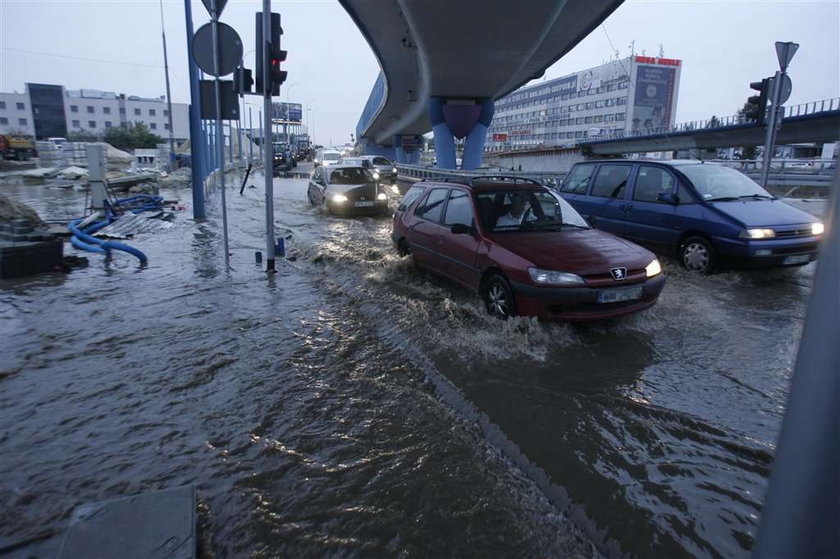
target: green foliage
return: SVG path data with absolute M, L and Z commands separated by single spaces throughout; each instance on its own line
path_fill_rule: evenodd
M 164 142 L 163 138 L 150 132 L 147 126 L 141 122 L 123 124 L 118 127 L 109 128 L 104 137 L 104 141 L 121 150 L 131 150 L 141 148 L 154 148 L 160 143 Z
M 101 140 L 101 136 L 92 132 L 82 130 L 70 131 L 67 136 L 67 140 L 71 142 L 97 142 Z

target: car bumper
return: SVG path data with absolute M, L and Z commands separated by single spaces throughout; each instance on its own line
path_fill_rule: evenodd
M 713 240 L 722 259 L 732 265 L 753 268 L 761 268 L 782 267 L 802 265 L 816 260 L 818 251 L 819 237 L 813 236 L 790 239 L 746 240 L 726 238 L 717 238 Z
M 512 285 L 516 298 L 518 315 L 533 316 L 547 320 L 586 321 L 595 321 L 627 315 L 647 309 L 654 305 L 665 284 L 666 278 L 662 273 L 643 282 L 613 287 L 600 288 L 590 287 L 539 287 L 528 284 L 514 283 Z M 642 290 L 641 298 L 633 300 L 613 303 L 598 303 L 599 292 L 622 290 L 640 286 Z
M 341 203 L 327 202 L 327 207 L 330 212 L 334 214 L 349 215 L 360 215 L 383 214 L 389 209 L 388 200 L 382 201 L 378 200 L 374 202 L 372 206 L 356 206 L 354 200 L 349 200 L 347 203 Z

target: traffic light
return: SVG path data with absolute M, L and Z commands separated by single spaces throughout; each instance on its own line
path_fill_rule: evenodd
M 755 121 L 762 126 L 766 125 L 766 117 L 769 92 L 773 78 L 766 78 L 759 82 L 751 82 L 750 88 L 759 92 L 759 95 L 752 96 L 748 98 L 747 102 L 751 107 L 745 111 L 744 116 L 749 120 Z
M 267 88 L 263 83 L 264 64 L 262 54 L 263 50 L 262 13 L 258 12 L 256 16 L 256 91 L 261 94 L 268 93 L 278 96 L 280 85 L 286 80 L 287 72 L 281 70 L 281 64 L 286 58 L 286 51 L 281 49 L 281 36 L 283 32 L 281 25 L 281 17 L 279 13 L 270 13 L 270 29 L 268 43 L 268 68 L 269 72 Z
M 278 48 L 276 49 L 272 48 L 269 55 L 269 64 L 270 62 L 269 76 L 271 87 L 271 95 L 279 95 L 279 91 L 280 85 L 287 79 L 287 72 L 281 69 L 281 63 L 286 60 L 287 51 Z
M 254 81 L 252 77 L 252 70 L 239 66 L 235 71 L 233 77 L 233 87 L 235 92 L 240 95 L 252 92 L 252 88 L 254 84 Z

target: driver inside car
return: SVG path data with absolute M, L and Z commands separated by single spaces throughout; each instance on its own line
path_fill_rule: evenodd
M 525 196 L 521 194 L 514 194 L 511 198 L 511 204 L 509 212 L 499 217 L 496 221 L 494 229 L 517 227 L 519 227 L 525 220 L 527 201 Z

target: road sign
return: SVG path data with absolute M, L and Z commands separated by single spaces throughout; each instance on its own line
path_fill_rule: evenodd
M 218 77 L 227 75 L 233 72 L 238 66 L 243 54 L 243 46 L 240 38 L 233 28 L 223 23 L 218 22 L 219 50 L 219 74 L 215 72 L 213 52 L 213 22 L 204 25 L 194 35 L 191 44 L 191 50 L 195 61 L 198 67 L 207 74 Z
M 226 5 L 228 0 L 215 0 L 216 16 L 217 20 L 219 18 L 223 10 Z M 214 0 L 201 0 L 210 15 L 213 16 L 213 8 Z
M 781 90 L 779 93 L 778 101 L 778 105 L 784 104 L 789 98 L 791 94 L 792 90 L 792 82 L 790 77 L 786 74 L 782 74 L 780 77 L 780 84 Z
M 784 73 L 786 69 L 799 47 L 799 44 L 792 42 L 776 42 L 775 45 L 777 56 L 780 66 L 781 71 Z

